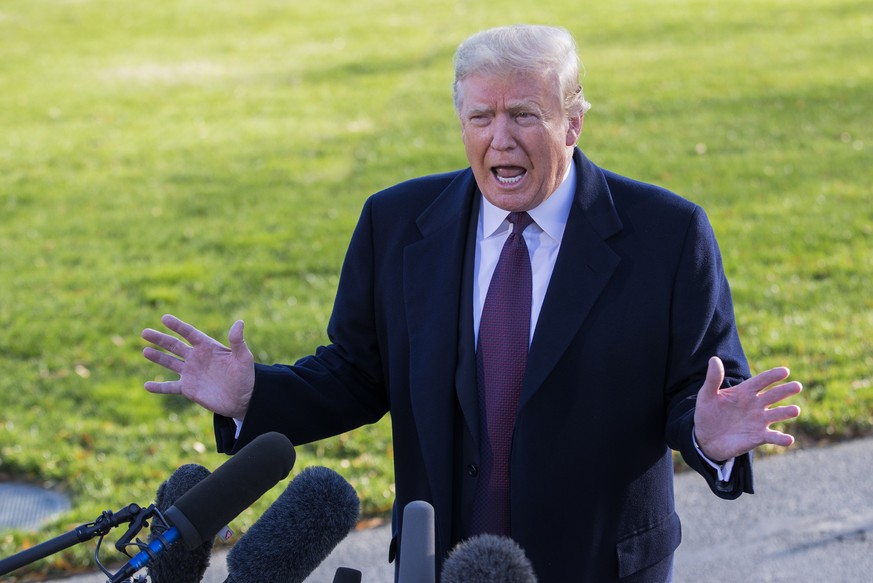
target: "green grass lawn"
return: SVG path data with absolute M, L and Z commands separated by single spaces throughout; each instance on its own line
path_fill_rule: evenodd
M 181 0 L 134 3 L 99 0 L 5 0 L 0 12 L 0 476 L 50 485 L 71 493 L 75 509 L 36 532 L 0 532 L 1 558 L 132 502 L 148 504 L 161 481 L 183 462 L 215 468 L 225 459 L 213 452 L 210 416 L 179 398 L 149 395 L 141 383 L 162 373 L 141 357 L 140 330 L 170 311 L 222 339 L 235 318 L 245 319 L 248 343 L 263 362 L 292 362 L 326 340 L 324 333 L 344 251 L 364 199 L 374 191 L 413 176 L 466 166 L 450 98 L 453 50 L 462 39 L 481 28 L 521 21 L 564 25 L 577 37 L 587 72 L 583 85 L 594 106 L 586 118 L 580 145 L 593 161 L 614 171 L 665 186 L 705 206 L 716 229 L 735 296 L 738 323 L 753 371 L 787 363 L 804 386 L 802 418 L 791 426 L 805 444 L 870 434 L 873 423 L 873 252 L 873 129 L 869 109 L 873 86 L 873 15 L 866 0 L 621 1 L 605 3 L 430 2 L 377 0 L 337 3 Z M 385 516 L 393 500 L 391 429 L 388 421 L 299 449 L 296 471 L 314 463 L 335 468 L 356 487 L 366 517 Z M 93 545 L 81 545 L 33 566 L 32 574 L 93 567 Z M 283 482 L 233 523 L 243 531 L 288 484 Z

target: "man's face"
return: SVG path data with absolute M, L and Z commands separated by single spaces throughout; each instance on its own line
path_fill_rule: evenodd
M 557 80 L 534 73 L 517 73 L 506 77 L 483 74 L 472 75 L 461 81 L 459 113 L 466 154 L 479 188 L 487 200 L 499 208 L 510 211 L 527 211 L 539 205 L 560 185 L 582 128 L 582 114 L 570 119 L 565 114 Z

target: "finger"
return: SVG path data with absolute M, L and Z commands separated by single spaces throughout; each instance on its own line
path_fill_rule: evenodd
M 172 371 L 180 375 L 184 365 L 184 361 L 152 347 L 147 347 L 143 349 L 143 355 L 146 359 Z
M 718 396 L 718 392 L 723 383 L 725 373 L 723 364 L 719 357 L 714 356 L 709 359 L 705 381 L 700 390 L 703 395 L 710 397 Z
M 178 381 L 165 381 L 161 382 L 153 381 L 149 381 L 144 384 L 144 388 L 151 393 L 164 394 L 181 394 L 181 382 L 177 380 Z
M 777 386 L 759 393 L 760 401 L 766 408 L 785 399 L 795 395 L 802 391 L 802 384 L 796 381 Z
M 228 335 L 228 341 L 232 352 L 236 354 L 247 349 L 247 348 L 244 338 L 244 322 L 241 320 L 237 320 L 230 329 Z
M 764 443 L 785 447 L 791 446 L 795 441 L 792 435 L 773 430 L 768 430 L 764 435 Z
M 162 337 L 168 336 L 161 332 L 151 328 L 146 328 L 141 332 L 141 337 L 147 341 L 155 344 L 159 344 Z
M 800 407 L 796 405 L 792 405 L 788 406 L 784 406 L 772 408 L 765 411 L 764 418 L 767 425 L 778 422 L 784 421 L 798 417 L 801 411 Z
M 189 345 L 176 337 L 151 329 L 145 329 L 142 333 L 142 338 L 172 353 L 181 358 L 187 358 L 191 348 Z
M 160 320 L 166 327 L 175 332 L 180 336 L 189 342 L 192 346 L 204 342 L 212 341 L 212 338 L 193 326 L 170 314 L 165 314 Z
M 790 373 L 789 369 L 785 367 L 778 367 L 758 374 L 744 382 L 742 386 L 749 390 L 758 393 L 770 386 L 787 378 Z

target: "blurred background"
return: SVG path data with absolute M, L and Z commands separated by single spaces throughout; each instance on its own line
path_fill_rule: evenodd
M 873 434 L 873 204 L 873 124 L 871 120 L 873 15 L 866 0 L 613 1 L 606 3 L 475 1 L 364 0 L 331 2 L 159 0 L 139 4 L 112 0 L 2 0 L 0 15 L 0 485 L 34 486 L 61 499 L 35 510 L 0 490 L 0 517 L 28 515 L 34 520 L 0 523 L 0 557 L 6 557 L 132 502 L 148 505 L 158 485 L 184 462 L 215 468 L 226 459 L 214 452 L 211 416 L 180 398 L 148 395 L 141 385 L 163 373 L 141 357 L 140 331 L 171 312 L 222 340 L 234 319 L 245 319 L 248 342 L 260 362 L 292 362 L 327 341 L 324 333 L 346 245 L 366 196 L 409 177 L 467 166 L 450 97 L 453 52 L 461 40 L 479 29 L 519 22 L 559 24 L 575 34 L 586 70 L 582 85 L 593 108 L 586 116 L 580 146 L 599 166 L 673 190 L 707 208 L 720 242 L 744 345 L 754 372 L 786 363 L 806 390 L 795 400 L 805 412 L 790 428 L 803 448 Z M 394 497 L 389 418 L 378 424 L 299 449 L 294 473 L 311 464 L 330 466 L 348 479 L 360 494 L 364 519 L 375 524 L 387 517 Z M 15 574 L 32 578 L 93 568 L 93 545 L 78 545 Z M 233 523 L 242 532 L 288 484 L 284 481 Z

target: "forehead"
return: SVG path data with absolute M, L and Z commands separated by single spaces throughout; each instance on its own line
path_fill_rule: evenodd
M 502 75 L 486 73 L 477 73 L 468 76 L 459 83 L 462 109 L 528 104 L 535 104 L 545 108 L 561 102 L 561 98 L 558 84 L 553 75 L 531 72 L 516 72 L 508 75 Z

